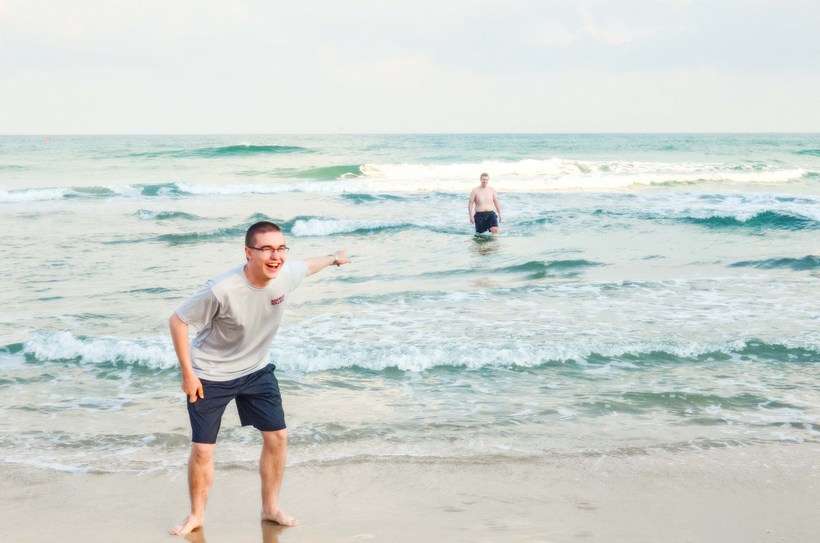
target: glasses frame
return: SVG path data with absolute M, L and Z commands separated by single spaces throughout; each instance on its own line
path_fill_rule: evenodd
M 280 256 L 284 256 L 291 249 L 287 246 L 283 245 L 284 246 L 276 247 L 266 246 L 258 247 L 246 246 L 246 248 L 258 251 L 268 258 L 274 253 L 278 253 Z

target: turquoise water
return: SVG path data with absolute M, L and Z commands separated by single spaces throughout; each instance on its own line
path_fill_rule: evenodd
M 820 440 L 820 134 L 605 135 L 102 136 L 0 137 L 0 288 L 0 461 L 73 471 L 175 471 L 187 461 L 188 423 L 166 322 L 172 311 L 208 278 L 242 261 L 243 231 L 255 220 L 270 219 L 284 227 L 293 259 L 321 255 L 344 246 L 356 262 L 307 279 L 294 294 L 271 353 L 284 391 L 291 436 L 290 463 L 387 456 L 507 458 L 566 455 L 624 455 L 775 443 L 787 446 Z M 498 239 L 473 235 L 466 211 L 467 196 L 485 170 L 499 193 L 505 216 Z M 253 468 L 259 439 L 252 430 L 238 428 L 232 413 L 221 431 L 218 463 Z

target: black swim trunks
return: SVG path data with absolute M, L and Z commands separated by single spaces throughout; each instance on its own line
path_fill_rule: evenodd
M 475 228 L 476 233 L 482 233 L 487 231 L 494 227 L 498 227 L 497 214 L 493 211 L 484 211 L 482 212 L 476 212 L 474 216 Z
M 202 379 L 204 398 L 199 398 L 193 403 L 186 399 L 192 430 L 192 441 L 196 443 L 216 443 L 217 435 L 220 429 L 222 416 L 228 403 L 235 399 L 242 426 L 252 425 L 260 431 L 278 431 L 286 428 L 279 386 L 274 373 L 275 366 L 271 364 L 266 367 L 248 375 L 228 381 L 211 381 Z

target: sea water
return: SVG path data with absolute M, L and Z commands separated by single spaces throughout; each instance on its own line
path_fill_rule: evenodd
M 269 352 L 282 387 L 290 433 L 290 464 L 391 457 L 506 459 L 584 455 L 647 455 L 723 447 L 820 443 L 820 139 L 816 134 L 602 135 L 278 135 L 220 136 L 2 136 L 0 145 L 0 461 L 60 470 L 98 472 L 180 471 L 186 462 L 190 431 L 167 321 L 173 310 L 209 278 L 243 261 L 243 233 L 252 222 L 271 219 L 284 229 L 292 260 L 324 255 L 344 247 L 355 263 L 309 276 L 289 298 L 285 320 Z M 499 194 L 503 215 L 500 236 L 475 236 L 467 212 L 468 195 L 484 171 Z M 219 438 L 218 464 L 254 470 L 260 442 L 255 430 L 240 427 L 230 407 Z

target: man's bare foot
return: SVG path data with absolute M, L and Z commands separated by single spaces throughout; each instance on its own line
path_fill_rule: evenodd
M 173 528 L 170 532 L 171 535 L 186 535 L 197 529 L 201 529 L 204 525 L 204 518 L 193 515 L 189 515 L 181 524 Z
M 297 519 L 289 515 L 280 509 L 279 509 L 271 513 L 268 513 L 263 510 L 262 513 L 262 520 L 267 520 L 279 524 L 283 526 L 295 526 L 300 523 Z

